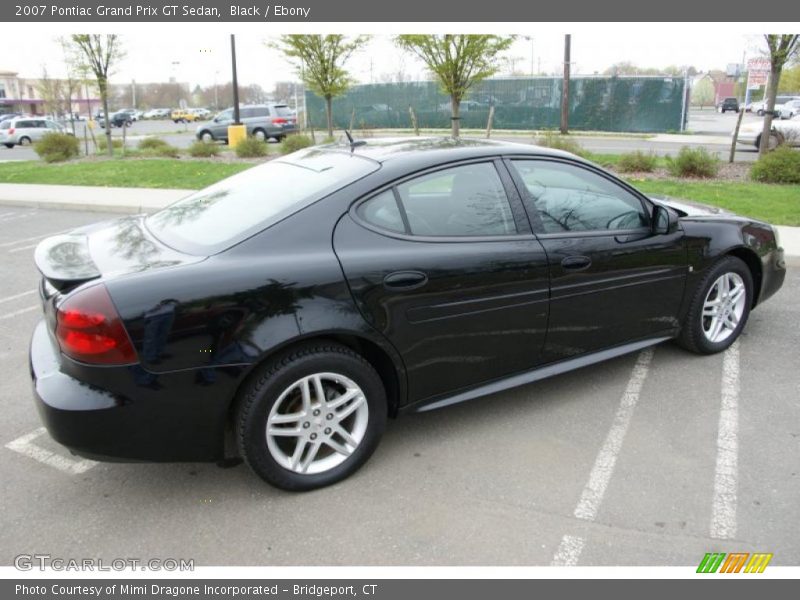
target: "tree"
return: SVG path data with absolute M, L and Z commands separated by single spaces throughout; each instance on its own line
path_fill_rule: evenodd
M 65 112 L 64 107 L 64 93 L 62 81 L 57 79 L 50 79 L 46 66 L 42 66 L 42 76 L 38 81 L 36 86 L 39 97 L 43 100 L 43 106 L 45 114 L 49 114 L 58 118 Z
M 469 90 L 476 84 L 495 74 L 499 69 L 499 55 L 510 47 L 514 39 L 514 36 L 480 35 L 460 35 L 447 34 L 443 35 L 398 35 L 396 41 L 401 48 L 419 57 L 435 76 L 443 91 L 450 96 L 452 132 L 453 137 L 458 137 L 460 133 L 460 104 Z
M 713 82 L 710 77 L 705 76 L 693 86 L 691 93 L 691 98 L 692 104 L 697 105 L 702 109 L 706 104 L 713 104 L 715 97 L 715 90 Z
M 779 92 L 790 93 L 795 93 L 800 92 L 800 65 L 797 65 L 783 71 L 779 87 Z
M 345 69 L 345 65 L 353 53 L 365 45 L 369 38 L 368 36 L 358 36 L 354 38 L 347 38 L 342 35 L 293 35 L 282 35 L 279 41 L 270 45 L 282 52 L 297 68 L 306 87 L 325 100 L 328 135 L 333 137 L 332 99 L 345 93 L 354 80 Z
M 108 92 L 109 88 L 108 81 L 112 68 L 124 55 L 120 42 L 119 36 L 115 34 L 73 34 L 70 38 L 77 66 L 83 67 L 94 75 L 103 106 L 108 155 L 113 157 L 113 147 L 111 137 L 108 103 Z
M 773 113 L 777 94 L 784 65 L 795 57 L 800 49 L 800 34 L 765 34 L 765 40 L 767 45 L 770 62 L 770 71 L 766 93 L 766 104 L 759 150 L 759 154 L 764 155 L 769 149 L 769 140 L 772 128 Z

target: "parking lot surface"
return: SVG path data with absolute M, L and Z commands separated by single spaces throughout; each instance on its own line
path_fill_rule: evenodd
M 41 237 L 113 215 L 0 207 L 0 261 L 3 275 L 0 296 L 0 407 L 0 505 L 3 509 L 0 564 L 11 565 L 16 554 L 45 553 L 62 558 L 192 558 L 196 565 L 697 565 L 706 552 L 773 552 L 773 565 L 797 565 L 800 561 L 800 340 L 800 276 L 791 268 L 783 290 L 752 313 L 741 340 L 725 353 L 699 358 L 670 343 L 487 398 L 393 421 L 375 455 L 356 475 L 335 486 L 301 495 L 268 488 L 244 466 L 225 469 L 205 464 L 98 464 L 73 457 L 43 433 L 31 399 L 26 346 L 39 314 L 32 249 Z

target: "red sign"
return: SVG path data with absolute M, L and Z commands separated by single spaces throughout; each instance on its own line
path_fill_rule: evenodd
M 750 89 L 757 88 L 766 84 L 770 70 L 771 63 L 769 59 L 765 58 L 753 58 L 748 60 L 747 66 L 748 70 L 748 80 L 747 87 Z

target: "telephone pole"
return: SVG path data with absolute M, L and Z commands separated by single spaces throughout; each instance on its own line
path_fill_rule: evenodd
M 563 76 L 561 102 L 561 117 L 560 130 L 561 134 L 568 134 L 569 100 L 570 70 L 570 61 L 571 35 L 566 33 L 565 38 Z
M 235 40 L 235 35 L 231 33 L 231 49 L 232 71 L 232 86 L 234 110 L 234 125 L 241 125 L 240 117 L 239 102 L 238 83 L 236 59 Z

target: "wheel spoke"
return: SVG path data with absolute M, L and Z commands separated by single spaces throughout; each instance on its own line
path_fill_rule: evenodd
M 275 425 L 295 423 L 301 419 L 304 416 L 303 413 L 292 413 L 288 414 L 275 414 L 271 416 L 269 420 L 271 425 Z
M 359 444 L 342 426 L 338 425 L 333 428 L 335 433 L 336 433 L 350 446 L 355 448 Z
M 351 450 L 346 446 L 333 439 L 329 438 L 324 442 L 335 451 L 345 456 L 349 456 L 351 454 Z
M 312 376 L 316 397 L 318 405 L 324 405 L 326 401 L 326 397 L 321 378 L 317 375 Z
M 743 284 L 737 284 L 733 289 L 730 294 L 729 300 L 731 304 L 736 304 L 741 298 L 745 294 L 745 289 Z
M 715 342 L 722 328 L 723 323 L 722 319 L 717 316 L 712 318 L 711 326 L 709 330 L 708 336 L 711 341 Z
M 272 436 L 296 437 L 301 435 L 301 428 L 297 427 L 292 428 L 284 427 L 275 427 L 271 426 L 268 430 L 268 434 Z
M 292 470 L 298 470 L 300 463 L 302 457 L 305 449 L 309 442 L 304 438 L 300 438 L 297 442 L 293 453 L 290 459 L 290 465 Z
M 303 412 L 306 414 L 310 413 L 311 409 L 311 394 L 310 389 L 309 378 L 304 378 L 301 383 L 301 387 L 302 401 Z
M 343 405 L 356 396 L 362 393 L 360 389 L 356 388 L 348 388 L 346 392 L 339 396 L 327 402 L 327 408 L 331 409 L 335 409 Z
M 335 413 L 338 420 L 341 421 L 345 419 L 355 411 L 366 401 L 363 395 L 355 397 L 350 404 L 349 404 L 342 410 Z
M 299 469 L 301 473 L 305 473 L 308 469 L 308 468 L 314 460 L 319 450 L 321 445 L 321 441 L 317 441 L 310 444 L 310 447 L 302 461 L 299 465 Z

